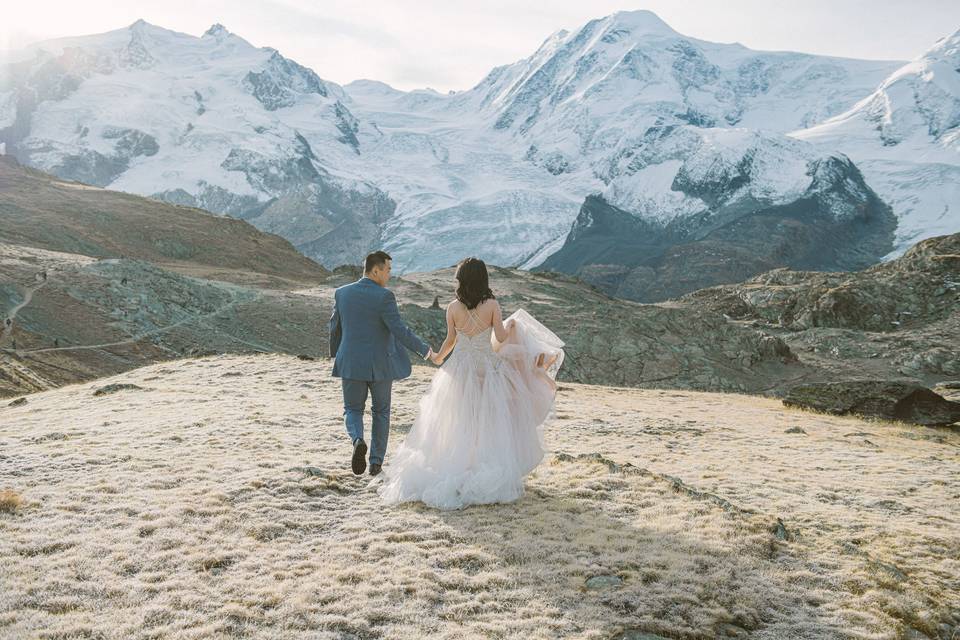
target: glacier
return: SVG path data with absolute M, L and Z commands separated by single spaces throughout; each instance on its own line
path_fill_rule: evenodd
M 849 109 L 815 126 L 790 132 L 789 136 L 808 142 L 828 151 L 840 149 L 855 161 L 878 194 L 891 205 L 898 218 L 895 247 L 884 259 L 891 259 L 900 255 L 915 243 L 929 237 L 957 232 L 960 227 L 960 30 L 934 44 L 929 50 L 895 71 L 872 92 Z

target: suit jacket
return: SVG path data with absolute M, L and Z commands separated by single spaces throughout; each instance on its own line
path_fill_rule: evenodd
M 425 357 L 429 350 L 429 346 L 406 326 L 400 316 L 395 296 L 391 291 L 365 277 L 355 282 L 336 289 L 334 308 L 329 322 L 330 356 L 335 358 L 332 376 L 367 381 L 394 380 L 408 377 L 411 373 L 411 363 L 404 347 Z

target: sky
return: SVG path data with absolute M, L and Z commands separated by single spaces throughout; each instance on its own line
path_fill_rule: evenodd
M 5 0 L 0 23 L 0 51 L 15 49 L 37 40 L 102 32 L 127 26 L 140 18 L 159 26 L 199 36 L 215 22 L 258 46 L 269 46 L 317 72 L 321 77 L 342 84 L 361 78 L 377 79 L 403 90 L 428 87 L 441 91 L 470 89 L 494 66 L 514 62 L 531 54 L 545 38 L 559 29 L 575 30 L 588 21 L 621 10 L 647 9 L 656 13 L 675 30 L 687 36 L 717 42 L 737 42 L 757 50 L 789 50 L 866 59 L 907 60 L 920 55 L 938 39 L 960 29 L 960 0 L 651 0 L 639 3 L 610 0 L 543 0 L 528 2 L 517 0 L 131 0 L 119 4 L 115 0 Z

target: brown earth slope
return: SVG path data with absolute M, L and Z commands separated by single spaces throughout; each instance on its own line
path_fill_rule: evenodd
M 15 395 L 107 375 L 153 362 L 198 353 L 241 351 L 275 351 L 319 354 L 316 325 L 322 301 L 292 292 L 327 280 L 329 272 L 297 252 L 285 239 L 261 232 L 247 223 L 190 208 L 60 180 L 20 166 L 10 158 L 0 157 L 0 395 Z
M 138 196 L 67 181 L 19 165 L 10 157 L 0 155 L 0 242 L 99 258 L 133 258 L 147 261 L 186 274 L 248 284 L 279 286 L 295 286 L 323 280 L 328 273 L 324 268 L 296 251 L 290 243 L 278 236 L 261 232 L 247 222 L 212 214 L 196 208 L 177 206 Z

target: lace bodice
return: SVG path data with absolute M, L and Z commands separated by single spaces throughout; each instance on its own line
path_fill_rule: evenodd
M 494 365 L 498 360 L 497 354 L 493 350 L 491 336 L 493 329 L 492 325 L 483 330 L 469 333 L 463 329 L 457 328 L 457 340 L 451 355 L 458 357 L 471 357 L 478 361 L 486 361 Z M 479 326 L 479 321 L 474 311 L 467 309 L 473 330 Z

